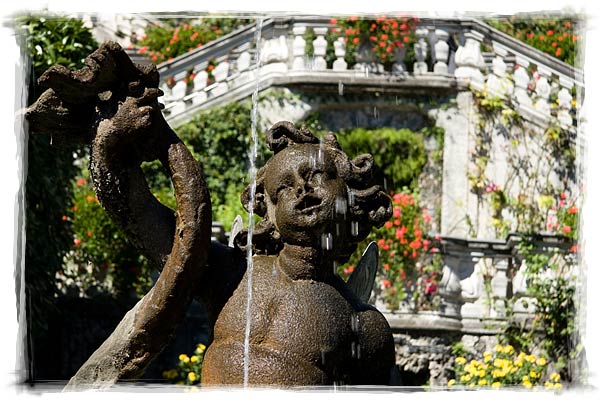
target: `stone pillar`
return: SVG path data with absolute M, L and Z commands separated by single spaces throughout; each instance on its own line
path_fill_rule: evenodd
M 464 46 L 460 46 L 456 52 L 455 57 L 455 63 L 457 67 L 455 71 L 455 76 L 458 78 L 465 78 L 470 79 L 472 83 L 483 85 L 484 79 L 481 70 L 485 68 L 484 60 L 480 48 L 481 41 L 483 40 L 483 35 L 474 31 L 469 31 L 464 34 L 465 38 L 465 42 Z
M 211 92 L 213 96 L 217 96 L 227 92 L 228 86 L 226 80 L 228 76 L 230 63 L 228 61 L 224 60 L 215 67 L 213 71 L 213 75 L 215 79 L 216 86 L 212 90 Z
M 170 110 L 172 115 L 178 114 L 184 111 L 186 107 L 184 102 L 184 98 L 187 92 L 187 84 L 183 80 L 185 73 L 181 76 L 175 76 L 176 83 L 173 87 L 171 92 L 172 94 L 172 101 L 175 103 Z
M 340 36 L 334 43 L 335 54 L 337 58 L 333 64 L 333 70 L 339 71 L 343 71 L 347 69 L 347 64 L 345 60 L 345 49 L 344 38 Z
M 305 50 L 306 42 L 303 36 L 306 31 L 306 26 L 294 26 L 293 29 L 294 39 L 292 47 L 293 61 L 292 70 L 301 70 L 305 69 Z
M 508 53 L 507 49 L 495 42 L 494 41 L 493 46 L 496 56 L 492 63 L 492 73 L 488 75 L 486 82 L 486 86 L 489 93 L 494 96 L 503 97 L 512 94 L 513 89 L 513 85 L 507 76 L 507 65 L 504 60 Z
M 529 62 L 522 58 L 517 55 L 516 60 L 515 70 L 513 75 L 515 86 L 513 94 L 513 100 L 517 103 L 519 108 L 528 107 L 532 107 L 532 102 L 527 92 L 530 79 L 527 69 Z
M 543 67 L 539 66 L 537 72 L 535 88 L 535 92 L 537 96 L 537 100 L 535 104 L 535 109 L 549 119 L 550 115 L 550 109 L 549 98 L 551 89 L 548 80 L 550 76 L 550 71 Z
M 447 64 L 449 53 L 449 46 L 447 42 L 449 35 L 447 31 L 440 29 L 436 29 L 435 32 L 436 38 L 436 42 L 434 47 L 436 63 L 435 63 L 433 71 L 435 74 L 444 75 L 448 74 L 448 64 Z
M 461 295 L 461 287 L 460 278 L 457 272 L 460 270 L 461 258 L 460 256 L 447 254 L 449 255 L 444 255 L 444 263 L 441 281 L 440 280 L 439 290 L 441 297 L 440 311 L 441 315 L 460 319 L 462 302 Z
M 324 36 L 327 32 L 328 28 L 326 27 L 319 27 L 313 29 L 317 37 L 313 42 L 314 52 L 314 61 L 313 70 L 326 70 L 327 68 L 325 57 L 327 45 L 327 42 Z
M 196 72 L 193 80 L 194 86 L 194 90 L 195 94 L 192 100 L 192 104 L 198 104 L 203 102 L 207 99 L 207 95 L 204 89 L 205 89 L 207 85 L 208 74 L 205 69 L 201 69 Z
M 417 40 L 414 46 L 416 60 L 417 60 L 414 64 L 413 71 L 415 75 L 424 74 L 428 72 L 428 67 L 426 61 L 426 59 L 428 48 L 427 38 L 428 34 L 428 29 L 420 28 L 416 29 L 415 33 L 417 37 Z
M 404 60 L 406 54 L 407 48 L 403 43 L 402 46 L 394 48 L 394 55 L 395 61 L 392 67 L 392 72 L 399 75 L 407 73 L 407 69 Z
M 562 125 L 571 126 L 572 124 L 572 118 L 570 114 L 570 111 L 572 107 L 572 102 L 573 98 L 571 92 L 573 85 L 573 81 L 567 78 L 561 77 L 559 78 L 559 82 L 562 87 L 558 93 L 558 102 L 559 108 L 557 114 L 557 118 Z

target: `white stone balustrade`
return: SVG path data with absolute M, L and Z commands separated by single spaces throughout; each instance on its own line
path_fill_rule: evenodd
M 360 43 L 356 52 L 354 66 L 349 66 L 343 31 L 333 43 L 327 43 L 325 36 L 331 25 L 327 22 L 319 22 L 294 18 L 287 33 L 279 29 L 274 33 L 272 24 L 263 29 L 263 40 L 261 44 L 261 70 L 259 76 L 286 76 L 289 70 L 309 75 L 324 71 L 339 73 L 341 82 L 345 79 L 342 75 L 363 71 L 362 77 L 377 79 L 382 76 L 396 76 L 402 79 L 426 75 L 435 79 L 458 79 L 468 83 L 472 90 L 486 90 L 490 95 L 507 98 L 519 111 L 524 111 L 544 122 L 555 117 L 563 127 L 573 127 L 571 91 L 574 85 L 583 85 L 574 74 L 554 69 L 552 57 L 532 58 L 531 52 L 525 54 L 521 52 L 524 45 L 516 40 L 494 37 L 485 37 L 489 32 L 468 26 L 423 19 L 416 29 L 416 43 L 406 44 L 414 47 L 416 61 L 413 66 L 413 72 L 409 73 L 404 63 L 407 47 L 403 46 L 394 49 L 394 63 L 389 71 L 384 71 L 383 66 L 373 52 L 371 43 Z M 164 101 L 171 116 L 182 109 L 182 93 L 187 96 L 183 104 L 198 106 L 203 102 L 222 95 L 255 78 L 256 61 L 252 57 L 254 45 L 250 36 L 244 41 L 227 40 L 235 44 L 223 53 L 223 48 L 217 56 L 198 52 L 198 60 L 192 68 L 187 64 L 185 72 L 194 69 L 196 77 L 192 86 L 181 85 L 165 91 Z M 214 71 L 215 83 L 206 87 L 202 72 L 210 59 L 225 60 L 229 58 L 236 61 L 234 66 L 221 62 Z M 306 35 L 308 25 L 314 30 L 313 54 L 306 54 Z M 177 75 L 177 84 L 185 74 L 177 66 L 162 75 L 164 80 L 168 76 Z M 335 54 L 333 65 L 328 68 L 325 58 L 329 45 Z M 493 47 L 493 54 L 482 53 L 482 44 L 484 40 Z M 536 65 L 539 80 L 529 75 L 528 68 L 532 64 Z M 462 44 L 453 53 L 448 42 L 460 39 Z M 555 95 L 558 106 L 554 111 L 549 99 Z M 161 65 L 176 65 L 176 60 L 172 61 Z

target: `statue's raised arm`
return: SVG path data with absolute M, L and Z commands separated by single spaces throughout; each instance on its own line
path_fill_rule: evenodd
M 141 251 L 163 271 L 154 287 L 124 318 L 113 333 L 72 378 L 69 387 L 81 384 L 97 387 L 140 376 L 148 364 L 162 349 L 183 317 L 193 295 L 193 284 L 199 280 L 210 253 L 211 219 L 210 200 L 200 167 L 163 118 L 157 98 L 161 93 L 158 87 L 158 74 L 155 66 L 140 66 L 133 63 L 117 43 L 106 42 L 86 59 L 86 67 L 75 72 L 55 65 L 42 75 L 38 83 L 48 88 L 26 112 L 31 132 L 50 133 L 55 143 L 63 141 L 87 142 L 91 144 L 90 170 L 93 184 L 101 204 Z M 141 162 L 159 159 L 172 179 L 178 210 L 173 211 L 159 203 L 150 192 L 140 169 Z

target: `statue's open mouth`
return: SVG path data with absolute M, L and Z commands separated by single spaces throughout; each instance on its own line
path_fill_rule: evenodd
M 298 210 L 304 213 L 312 211 L 320 207 L 322 203 L 321 199 L 313 195 L 307 194 L 302 197 L 298 202 L 295 207 Z

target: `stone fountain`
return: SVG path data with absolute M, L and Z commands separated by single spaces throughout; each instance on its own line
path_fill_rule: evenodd
M 266 142 L 275 155 L 258 171 L 255 183 L 241 194 L 244 207 L 262 217 L 250 236 L 246 230 L 238 231 L 232 247 L 211 241 L 211 203 L 200 165 L 164 120 L 158 99 L 163 94 L 158 88 L 159 76 L 155 65 L 135 65 L 117 43 L 107 42 L 85 59 L 85 67 L 75 72 L 60 66 L 50 67 L 38 80 L 47 89 L 26 112 L 31 132 L 51 134 L 55 143 L 74 142 L 91 145 L 90 174 L 101 205 L 141 252 L 162 271 L 153 288 L 126 314 L 115 330 L 70 380 L 66 389 L 106 388 L 117 382 L 139 378 L 152 360 L 169 341 L 193 298 L 205 305 L 215 335 L 203 363 L 202 385 L 238 385 L 290 387 L 316 385 L 389 385 L 395 372 L 394 346 L 391 330 L 383 315 L 367 302 L 372 286 L 376 264 L 376 251 L 367 253 L 347 283 L 334 273 L 336 265 L 347 262 L 358 243 L 365 239 L 373 226 L 380 226 L 392 215 L 389 197 L 371 182 L 373 161 L 369 154 L 349 159 L 331 133 L 320 140 L 311 133 L 288 122 L 278 122 L 267 133 Z M 172 210 L 158 202 L 150 192 L 140 167 L 143 161 L 160 160 L 173 184 L 178 209 Z M 245 255 L 251 253 L 252 277 Z M 250 335 L 245 341 L 246 324 Z

